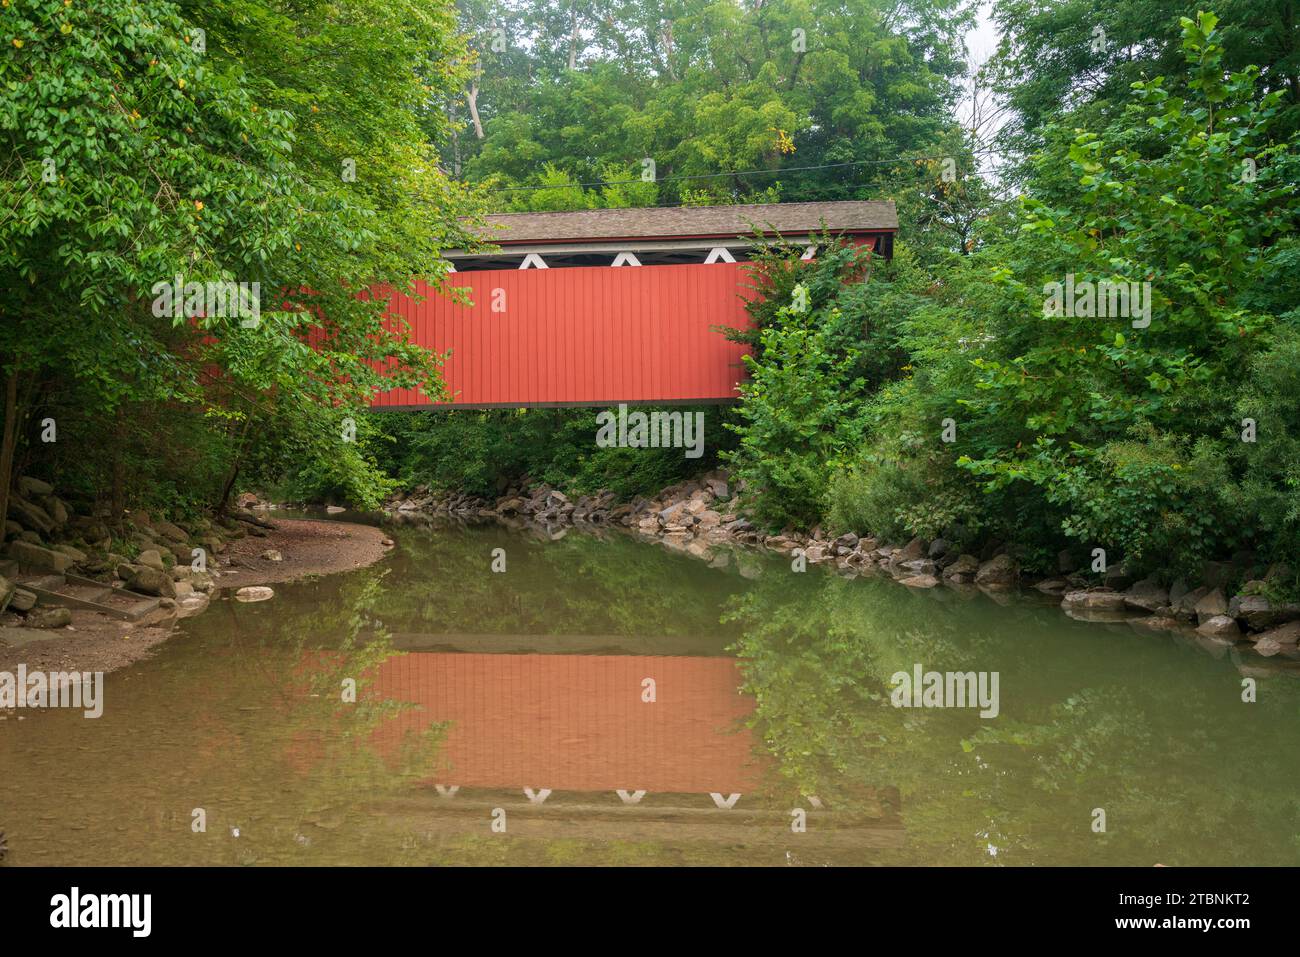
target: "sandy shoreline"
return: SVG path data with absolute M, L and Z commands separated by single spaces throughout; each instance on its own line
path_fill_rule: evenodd
M 386 533 L 380 528 L 343 522 L 275 518 L 275 526 L 265 537 L 249 536 L 231 541 L 219 558 L 221 569 L 213 593 L 245 586 L 282 583 L 310 576 L 335 574 L 374 564 L 387 553 Z M 136 623 L 123 622 L 92 611 L 73 610 L 71 626 L 49 631 L 40 640 L 28 640 L 36 629 L 0 627 L 0 671 L 14 672 L 21 662 L 30 671 L 113 671 L 141 661 L 175 632 L 177 619 L 172 613 L 158 612 Z M 260 557 L 270 548 L 280 552 L 283 560 L 275 562 Z

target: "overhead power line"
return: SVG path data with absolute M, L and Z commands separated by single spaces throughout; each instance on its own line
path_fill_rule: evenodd
M 775 169 L 742 170 L 707 174 L 688 174 L 659 177 L 652 180 L 634 179 L 503 187 L 489 189 L 489 193 L 532 191 L 547 189 L 582 188 L 619 185 L 650 184 L 755 175 L 778 175 L 872 165 L 904 164 L 920 161 L 933 161 L 954 158 L 950 155 L 916 156 L 882 160 L 866 160 Z M 977 153 L 999 152 L 991 148 L 973 151 Z

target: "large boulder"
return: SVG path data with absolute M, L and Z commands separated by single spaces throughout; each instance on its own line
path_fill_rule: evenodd
M 1226 615 L 1217 615 L 1209 618 L 1200 624 L 1196 630 L 1199 634 L 1211 637 L 1227 639 L 1236 639 L 1241 637 L 1241 631 L 1235 619 Z
M 46 496 L 40 500 L 41 506 L 51 518 L 56 527 L 62 527 L 69 521 L 70 513 L 65 504 L 55 496 Z
M 3 576 L 0 576 L 0 610 L 3 610 L 7 605 L 17 587 Z
M 54 487 L 50 484 L 34 477 L 24 476 L 17 480 L 17 489 L 23 496 L 32 497 L 51 495 L 54 491 Z
M 1172 606 L 1176 617 L 1186 620 L 1196 619 L 1196 606 L 1210 591 L 1208 587 L 1202 586 L 1193 590 L 1184 592 L 1178 599 L 1174 600 L 1171 593 Z
M 47 629 L 65 627 L 71 623 L 72 619 L 70 610 L 65 607 L 56 606 L 54 607 L 37 607 L 27 612 L 24 623 L 28 627 Z
M 127 585 L 131 590 L 146 594 L 170 598 L 175 598 L 176 593 L 174 583 L 170 575 L 154 567 L 141 565 L 136 567 L 131 576 L 127 581 Z
M 1145 579 L 1133 584 L 1124 594 L 1125 603 L 1128 607 L 1143 611 L 1152 612 L 1169 605 L 1169 592 L 1152 579 Z
M 1227 601 L 1222 590 L 1217 587 L 1198 599 L 1193 609 L 1198 623 L 1203 623 L 1214 617 L 1227 616 L 1228 608 Z
M 44 535 L 49 534 L 55 526 L 52 518 L 44 509 L 19 495 L 11 494 L 9 500 L 7 512 L 8 517 L 20 523 L 24 528 L 36 531 Z
M 914 537 L 907 545 L 892 554 L 890 560 L 892 564 L 899 565 L 925 557 L 926 551 L 926 542 L 919 537 Z
M 25 612 L 33 608 L 37 603 L 37 596 L 35 593 L 17 586 L 14 590 L 10 599 L 9 608 L 14 611 Z
M 166 567 L 159 549 L 146 549 L 141 551 L 137 557 L 137 564 L 160 571 L 164 571 Z
M 970 582 L 978 571 L 980 566 L 979 560 L 975 556 L 968 554 L 961 554 L 956 561 L 944 568 L 943 573 L 943 579 L 951 581 L 955 581 L 959 583 Z
M 1015 560 L 1005 553 L 996 556 L 980 565 L 975 578 L 975 584 L 992 587 L 1008 587 L 1014 584 L 1019 575 L 1019 567 Z
M 87 561 L 87 554 L 83 551 L 73 546 L 65 544 L 56 544 L 51 546 L 51 550 L 57 551 L 71 558 L 76 563 L 81 563 Z
M 24 541 L 19 540 L 10 543 L 8 547 L 8 557 L 18 562 L 22 566 L 35 570 L 64 574 L 75 563 L 71 557 L 60 552 Z

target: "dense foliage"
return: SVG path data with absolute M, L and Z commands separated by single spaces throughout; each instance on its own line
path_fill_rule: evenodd
M 406 0 L 378 5 L 351 0 L 312 10 L 277 0 L 205 3 L 7 0 L 0 15 L 0 274 L 2 281 L 0 360 L 7 391 L 0 487 L 32 460 L 71 491 L 110 498 L 117 514 L 126 504 L 209 505 L 221 503 L 254 459 L 279 468 L 294 460 L 326 461 L 364 495 L 374 473 L 344 437 L 344 420 L 362 408 L 376 386 L 421 382 L 439 388 L 437 359 L 384 325 L 385 298 L 359 292 L 401 286 L 429 270 L 439 248 L 462 241 L 456 214 L 470 211 L 457 186 L 439 171 L 432 142 L 446 126 L 436 96 L 459 82 L 453 62 L 461 54 L 450 7 L 436 0 Z M 220 315 L 202 302 L 159 302 L 159 283 L 258 284 L 258 314 Z

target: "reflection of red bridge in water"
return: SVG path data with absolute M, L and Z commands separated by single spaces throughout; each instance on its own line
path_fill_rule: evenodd
M 739 675 L 734 658 L 698 657 L 440 653 L 422 652 L 391 657 L 379 668 L 376 689 L 383 697 L 419 704 L 386 724 L 377 734 L 380 747 L 392 747 L 406 731 L 426 728 L 432 721 L 451 721 L 443 753 L 448 767 L 435 775 L 438 784 L 494 789 L 552 789 L 558 791 L 630 791 L 731 794 L 752 791 L 760 773 L 744 721 L 752 711 L 752 700 L 738 693 Z M 643 702 L 643 680 L 654 679 L 656 701 Z

